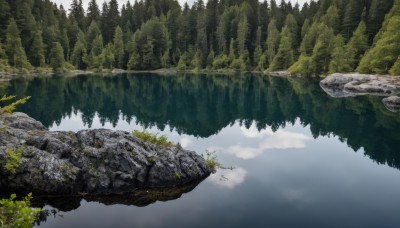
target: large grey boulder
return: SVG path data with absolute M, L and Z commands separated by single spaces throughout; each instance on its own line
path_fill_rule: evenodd
M 400 78 L 396 77 L 388 76 L 383 76 L 360 74 L 356 73 L 344 74 L 336 73 L 328 76 L 320 82 L 321 87 L 330 95 L 334 97 L 340 97 L 360 95 L 367 95 L 365 94 L 384 96 L 400 94 Z M 334 93 L 330 92 L 334 90 Z
M 400 109 L 400 103 L 398 97 L 394 96 L 400 94 L 400 77 L 387 76 L 383 76 L 360 74 L 356 73 L 346 74 L 335 73 L 335 74 L 330 75 L 321 81 L 320 84 L 321 88 L 329 95 L 336 98 L 353 96 L 364 95 L 391 96 L 391 97 L 383 99 L 382 101 L 387 109 L 393 112 L 398 112 Z
M 185 150 L 180 147 L 163 147 L 147 143 L 127 132 L 102 129 L 80 131 L 76 133 L 72 132 L 50 132 L 39 122 L 22 113 L 0 115 L 0 191 L 15 192 L 33 192 L 37 194 L 52 194 L 63 195 L 86 194 L 109 194 L 131 192 L 138 188 L 147 187 L 169 187 L 181 185 L 200 180 L 208 176 L 211 172 L 204 159 L 194 152 Z M 22 157 L 14 173 L 6 169 L 5 164 L 10 161 L 9 150 L 23 150 Z

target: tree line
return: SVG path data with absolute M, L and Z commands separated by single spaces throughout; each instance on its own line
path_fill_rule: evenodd
M 12 71 L 16 69 L 52 69 L 58 71 L 77 69 L 92 69 L 96 70 L 109 69 L 147 70 L 175 67 L 182 70 L 200 70 L 204 69 L 221 70 L 225 69 L 271 71 L 288 70 L 291 74 L 316 75 L 336 72 L 389 73 L 395 75 L 400 75 L 400 4 L 400 0 L 326 0 L 312 1 L 302 6 L 283 0 L 278 5 L 275 0 L 260 2 L 256 0 L 210 0 L 206 3 L 201 0 L 197 0 L 191 7 L 186 3 L 182 6 L 175 0 L 142 0 L 120 6 L 116 0 L 111 0 L 99 6 L 96 0 L 91 0 L 85 12 L 82 0 L 73 0 L 68 12 L 64 8 L 53 3 L 49 0 L 0 0 L 0 71 Z

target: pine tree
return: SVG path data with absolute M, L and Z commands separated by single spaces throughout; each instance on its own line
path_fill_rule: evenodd
M 113 40 L 114 34 L 119 23 L 119 16 L 120 16 L 119 12 L 119 8 L 117 0 L 110 0 L 108 6 L 103 7 L 103 11 L 105 11 L 106 12 L 102 12 L 102 25 L 104 28 L 104 30 L 102 30 L 103 37 L 105 42 L 107 43 Z
M 141 32 L 139 29 L 131 38 L 131 39 L 128 44 L 127 50 L 129 54 L 129 59 L 127 67 L 129 70 L 133 70 L 140 69 L 141 61 L 141 57 L 139 51 L 139 43 L 141 36 Z
M 344 39 L 340 34 L 336 36 L 335 41 L 335 47 L 333 48 L 332 57 L 331 61 L 329 65 L 329 72 L 331 73 L 342 72 L 340 73 L 348 72 L 352 71 L 355 68 L 349 63 L 352 61 L 349 61 L 349 57 L 347 54 L 345 47 Z
M 278 30 L 276 26 L 276 22 L 274 19 L 269 23 L 268 28 L 268 35 L 266 43 L 267 48 L 266 52 L 265 56 L 266 55 L 268 63 L 267 65 L 271 64 L 278 50 L 280 41 L 280 35 Z
M 101 69 L 103 65 L 102 50 L 103 52 L 103 40 L 101 34 L 94 39 L 94 40 L 91 46 L 91 49 L 89 54 L 87 58 L 88 67 L 91 69 Z
M 312 68 L 314 67 L 311 61 L 311 57 L 307 56 L 301 55 L 297 61 L 288 69 L 289 74 L 294 75 L 308 76 L 312 76 L 315 75 L 315 69 Z
M 286 18 L 285 25 L 289 30 L 291 34 L 292 45 L 292 49 L 295 50 L 296 50 L 300 42 L 299 36 L 299 32 L 298 23 L 293 15 L 289 13 Z
M 322 24 L 320 23 L 313 23 L 309 30 L 308 31 L 305 35 L 301 43 L 299 50 L 301 54 L 302 55 L 307 56 L 311 56 L 313 52 L 313 49 L 315 45 L 319 35 L 321 31 Z
M 37 29 L 33 37 L 33 41 L 31 46 L 30 47 L 30 54 L 29 59 L 32 65 L 36 67 L 43 67 L 45 64 L 45 57 L 43 41 L 42 37 L 41 30 Z
M 368 45 L 368 38 L 366 32 L 366 26 L 365 24 L 362 20 L 354 33 L 352 37 L 348 43 L 346 47 L 346 55 L 349 61 L 348 64 L 350 65 L 351 69 L 352 70 L 353 70 L 357 67 L 362 56 L 365 53 L 369 46 Z
M 388 20 L 388 24 L 379 32 L 383 32 L 382 33 L 379 40 L 377 40 L 373 47 L 368 51 L 362 59 L 358 68 L 356 69 L 360 72 L 365 73 L 372 73 L 370 72 L 381 74 L 387 73 L 390 70 L 397 59 L 400 53 L 400 29 L 400 16 L 395 15 Z
M 103 50 L 102 52 L 102 56 L 103 68 L 108 69 L 113 69 L 114 61 L 115 60 L 113 52 L 113 48 L 111 43 L 109 43 Z
M 395 75 L 400 76 L 400 55 L 397 60 L 391 69 L 390 72 L 391 75 Z
M 321 18 L 321 22 L 325 24 L 327 26 L 331 28 L 332 28 L 335 33 L 339 31 L 340 23 L 339 11 L 335 5 L 333 5 L 329 7 L 325 15 Z
M 124 60 L 124 49 L 123 36 L 122 29 L 118 26 L 115 31 L 114 39 L 113 41 L 114 47 L 115 65 L 116 68 L 120 68 L 121 69 L 125 67 L 122 65 Z
M 102 9 L 100 17 L 100 26 L 101 32 L 103 36 L 105 43 L 109 43 L 112 38 L 109 30 L 109 18 L 108 20 L 109 10 L 110 12 L 107 2 L 104 1 L 103 6 L 102 4 Z
M 86 26 L 85 13 L 83 7 L 83 5 L 82 0 L 73 0 L 70 7 L 70 17 L 74 18 L 78 25 L 80 29 L 84 31 L 86 30 Z
M 12 18 L 11 17 L 9 25 L 7 29 L 6 40 L 6 52 L 8 56 L 9 62 L 10 65 L 16 68 L 21 68 L 30 69 L 31 65 L 28 61 L 26 54 L 22 46 L 18 28 L 16 23 L 14 19 Z
M 314 73 L 318 75 L 326 73 L 329 71 L 329 67 L 331 60 L 331 56 L 334 46 L 335 38 L 334 34 L 333 29 L 328 27 L 325 25 L 323 25 L 313 51 L 313 54 L 311 58 L 312 66 Z
M 88 5 L 88 10 L 87 14 L 88 22 L 89 24 L 95 21 L 99 22 L 100 18 L 100 10 L 98 5 L 96 1 L 97 0 L 91 0 Z
M 4 39 L 11 14 L 11 10 L 9 5 L 7 1 L 5 0 L 0 0 L 0 38 Z
M 213 50 L 212 49 L 207 57 L 207 68 L 212 68 L 213 62 L 214 62 L 215 54 Z
M 310 20 L 307 18 L 304 22 L 302 27 L 301 30 L 301 36 L 303 40 L 304 37 L 307 33 L 310 28 Z
M 82 31 L 80 31 L 78 35 L 78 38 L 76 42 L 73 50 L 71 54 L 71 63 L 78 69 L 85 69 L 87 65 L 86 62 L 87 51 L 85 37 Z
M 342 30 L 342 34 L 345 39 L 345 41 L 349 40 L 351 35 L 361 20 L 361 16 L 364 8 L 363 1 L 357 0 L 348 0 L 348 5 L 347 3 L 346 9 L 343 20 Z
M 389 12 L 393 5 L 394 1 L 395 0 L 384 0 L 386 1 L 378 0 L 372 0 L 371 5 L 369 9 L 368 19 L 367 20 L 367 33 L 369 36 L 369 43 L 371 43 L 373 39 L 381 27 L 386 14 Z
M 65 60 L 69 59 L 70 46 L 69 45 L 69 40 L 66 29 L 64 29 L 61 34 L 60 41 L 60 43 L 63 49 L 64 53 L 64 58 Z
M 91 46 L 93 41 L 100 35 L 101 35 L 101 32 L 98 26 L 96 21 L 92 21 L 89 27 L 87 32 L 86 33 L 86 37 L 87 49 L 90 50 L 91 50 Z
M 54 71 L 59 71 L 63 70 L 65 62 L 64 55 L 64 51 L 60 43 L 59 42 L 55 42 L 51 50 L 50 55 L 50 65 Z
M 5 72 L 9 71 L 11 67 L 9 66 L 8 62 L 8 58 L 6 53 L 1 42 L 1 39 L 0 42 L 0 71 Z
M 180 57 L 179 61 L 177 65 L 177 68 L 180 70 L 185 70 L 187 69 L 186 60 L 186 54 L 182 54 Z
M 17 10 L 16 15 L 17 17 L 15 18 L 20 32 L 20 36 L 23 48 L 28 52 L 29 52 L 32 41 L 35 34 L 36 29 L 37 25 L 36 26 L 36 21 L 31 12 L 31 9 L 27 2 L 22 2 L 22 4 Z
M 385 33 L 388 29 L 388 27 L 390 20 L 392 17 L 400 15 L 400 0 L 394 0 L 394 3 L 392 8 L 390 9 L 389 13 L 387 13 L 383 22 L 380 27 L 380 29 L 379 31 L 374 38 L 373 43 L 373 45 L 376 45 L 376 42 L 382 38 L 384 31 Z
M 248 22 L 246 17 L 244 15 L 240 21 L 238 25 L 238 32 L 237 30 L 238 37 L 239 51 L 239 55 L 242 57 L 244 57 L 245 53 L 246 50 L 247 52 L 247 46 L 249 31 L 249 27 Z
M 285 70 L 289 68 L 294 62 L 294 55 L 292 47 L 292 35 L 288 27 L 285 26 L 282 31 L 281 34 L 281 42 L 280 42 L 278 51 L 271 64 L 268 70 L 270 71 Z

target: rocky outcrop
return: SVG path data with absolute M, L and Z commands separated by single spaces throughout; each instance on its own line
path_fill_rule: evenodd
M 332 97 L 342 97 L 371 94 L 370 95 L 388 96 L 400 94 L 400 78 L 396 77 L 386 76 L 368 75 L 355 73 L 349 74 L 345 74 L 335 73 L 327 77 L 320 82 L 322 89 Z
M 331 75 L 330 75 L 321 81 L 320 84 L 321 88 L 329 95 L 336 98 L 353 96 L 364 95 L 391 96 L 391 97 L 383 99 L 382 101 L 387 109 L 393 112 L 398 112 L 400 109 L 400 103 L 398 97 L 394 96 L 400 94 L 400 77 L 385 76 L 369 75 L 354 73 L 350 74 L 344 74 L 336 73 Z
M 0 116 L 0 192 L 33 192 L 37 194 L 75 195 L 80 194 L 109 194 L 131 192 L 138 188 L 147 187 L 168 187 L 181 185 L 207 177 L 211 171 L 203 158 L 194 152 L 185 150 L 179 147 L 162 147 L 147 143 L 127 132 L 102 129 L 80 131 L 76 133 L 72 132 L 50 132 L 39 122 L 22 113 Z M 19 163 L 14 172 L 5 168 L 5 163 L 15 162 Z M 21 159 L 12 159 L 9 151 L 22 151 Z

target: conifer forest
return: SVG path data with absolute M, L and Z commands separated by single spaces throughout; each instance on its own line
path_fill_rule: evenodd
M 279 4 L 274 0 L 260 2 L 256 0 L 198 0 L 191 7 L 187 4 L 181 5 L 175 0 L 141 0 L 119 5 L 117 0 L 101 3 L 95 0 L 91 0 L 86 11 L 81 0 L 74 0 L 67 11 L 62 5 L 58 5 L 48 0 L 0 0 L 0 71 L 51 69 L 61 71 L 77 69 L 82 70 L 122 69 L 133 70 L 151 70 L 163 68 L 176 68 L 182 70 L 210 70 L 271 71 L 288 70 L 291 74 L 310 75 L 321 75 L 334 72 L 353 72 L 400 75 L 400 0 L 329 0 L 311 1 L 303 5 L 295 4 L 283 0 Z

